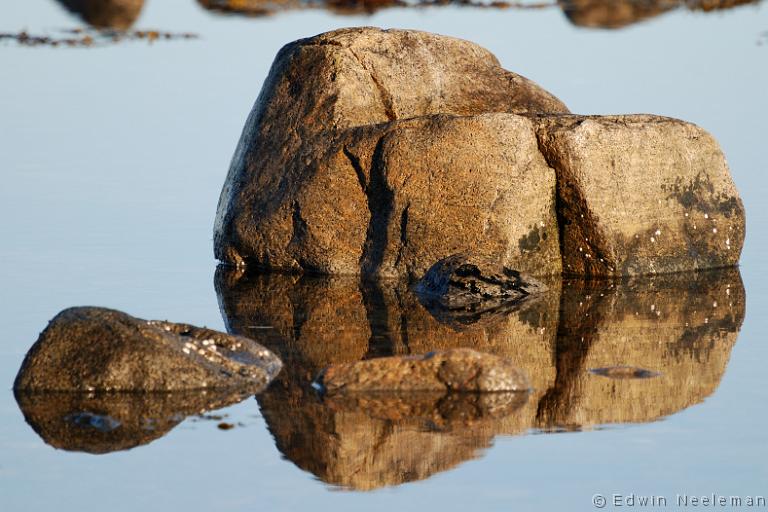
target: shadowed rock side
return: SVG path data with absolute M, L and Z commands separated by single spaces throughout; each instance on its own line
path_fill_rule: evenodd
M 652 18 L 673 10 L 681 8 L 704 12 L 726 9 L 748 4 L 756 4 L 763 0 L 557 0 L 568 20 L 574 25 L 592 28 L 617 29 Z
M 56 0 L 66 9 L 82 18 L 86 23 L 97 29 L 112 29 L 125 30 L 131 27 L 138 18 L 145 0 Z
M 212 390 L 163 393 L 107 393 L 15 392 L 17 402 L 28 424 L 46 443 L 58 449 L 100 454 L 129 449 L 149 443 L 165 435 L 188 416 L 200 414 L 232 405 L 252 396 L 251 392 L 234 390 Z
M 186 324 L 140 319 L 115 310 L 93 307 L 76 307 L 64 310 L 53 318 L 26 355 L 14 383 L 14 389 L 29 391 L 129 391 L 140 392 L 219 388 L 238 388 L 258 392 L 280 371 L 281 362 L 275 355 L 252 340 Z
M 535 130 L 530 120 L 507 113 L 560 113 L 568 110 L 559 100 L 528 79 L 502 69 L 493 54 L 471 42 L 417 31 L 353 28 L 334 31 L 288 44 L 279 52 L 244 129 L 220 197 L 214 230 L 214 252 L 219 261 L 256 268 L 336 274 L 359 274 L 389 277 L 423 274 L 436 260 L 471 248 L 483 251 L 530 275 L 559 273 L 554 209 L 554 174 L 536 149 Z
M 737 269 L 619 282 L 568 282 L 561 299 L 560 286 L 548 283 L 550 290 L 510 311 L 478 315 L 471 320 L 434 319 L 408 289 L 394 284 L 359 284 L 356 279 L 288 276 L 248 276 L 220 267 L 215 284 L 228 331 L 253 337 L 280 355 L 287 367 L 257 400 L 279 450 L 296 465 L 330 484 L 364 490 L 421 479 L 475 457 L 481 449 L 490 446 L 495 435 L 519 435 L 534 427 L 546 430 L 581 429 L 608 422 L 651 422 L 703 400 L 717 388 L 744 315 L 744 292 Z M 464 395 L 365 394 L 351 397 L 337 396 L 321 400 L 309 384 L 325 366 L 384 356 L 415 354 L 464 347 L 507 357 L 527 374 L 533 389 L 528 397 L 499 397 L 499 404 L 476 402 Z

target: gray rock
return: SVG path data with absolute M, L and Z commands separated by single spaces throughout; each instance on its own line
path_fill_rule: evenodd
M 14 389 L 22 391 L 170 391 L 211 388 L 247 388 L 254 392 L 262 390 L 280 370 L 282 363 L 273 353 L 252 340 L 186 324 L 142 320 L 115 310 L 91 307 L 77 307 L 62 311 L 50 323 L 27 354 L 14 383 Z
M 482 313 L 515 307 L 528 298 L 548 289 L 545 285 L 517 271 L 493 262 L 483 261 L 460 254 L 456 254 L 443 259 L 434 264 L 416 285 L 414 289 L 423 305 L 439 319 L 441 309 L 456 314 L 466 314 L 473 318 Z

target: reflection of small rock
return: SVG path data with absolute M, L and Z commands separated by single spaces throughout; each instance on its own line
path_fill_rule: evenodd
M 661 373 L 641 368 L 626 366 L 615 366 L 613 367 L 608 367 L 589 369 L 590 373 L 614 379 L 640 379 L 656 377 L 661 376 Z
M 323 371 L 318 378 L 318 385 L 329 394 L 340 392 L 392 391 L 459 391 L 472 392 L 525 391 L 529 389 L 528 381 L 524 374 L 508 360 L 491 354 L 486 354 L 469 349 L 453 349 L 448 351 L 433 352 L 419 356 L 386 357 L 332 366 Z
M 234 428 L 235 426 L 234 424 L 225 422 L 220 422 L 217 426 L 218 429 L 223 430 L 229 430 Z
M 350 393 L 342 393 L 325 397 L 324 403 L 336 412 L 355 411 L 364 413 L 372 418 L 384 420 L 401 421 L 407 419 L 420 419 L 442 430 L 471 424 L 484 419 L 497 419 L 505 417 L 521 408 L 527 401 L 529 394 L 527 390 L 515 392 L 475 393 L 406 392 Z
M 444 316 L 440 309 L 449 311 L 458 317 L 467 316 L 475 321 L 480 314 L 512 309 L 530 295 L 546 291 L 546 286 L 512 269 L 497 265 L 476 262 L 463 255 L 457 254 L 443 259 L 434 264 L 417 284 L 415 290 L 421 302 L 438 318 Z
M 190 325 L 138 319 L 118 311 L 101 308 L 82 307 L 64 310 L 53 319 L 27 354 L 14 384 L 14 389 L 45 391 L 166 391 L 206 388 L 246 388 L 254 393 L 260 391 L 280 371 L 282 364 L 273 353 L 252 340 Z
M 188 416 L 232 405 L 252 396 L 248 390 L 219 389 L 152 393 L 119 393 L 33 392 L 15 391 L 16 399 L 27 422 L 32 428 L 47 444 L 60 449 L 98 454 L 129 449 L 149 443 L 165 435 Z

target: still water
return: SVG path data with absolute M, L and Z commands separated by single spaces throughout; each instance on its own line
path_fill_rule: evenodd
M 768 188 L 765 121 L 768 109 L 768 7 L 761 2 L 709 13 L 668 4 L 619 18 L 554 6 L 498 9 L 454 5 L 418 8 L 390 7 L 369 14 L 339 4 L 328 10 L 319 3 L 270 2 L 267 17 L 260 1 L 228 3 L 251 6 L 248 15 L 221 8 L 225 1 L 146 0 L 118 15 L 78 16 L 62 6 L 90 3 L 28 0 L 0 4 L 0 32 L 57 35 L 86 24 L 197 34 L 197 39 L 105 42 L 92 48 L 23 47 L 10 40 L 0 43 L 0 322 L 0 505 L 3 510 L 466 510 L 593 510 L 593 494 L 663 496 L 674 510 L 677 495 L 768 496 L 766 347 L 768 212 L 763 205 Z M 472 40 L 494 51 L 504 67 L 536 80 L 578 113 L 657 113 L 696 122 L 720 141 L 747 209 L 747 238 L 740 269 L 602 285 L 568 282 L 522 310 L 456 324 L 429 315 L 406 290 L 384 286 L 372 288 L 342 279 L 257 278 L 216 271 L 211 238 L 216 202 L 241 128 L 277 51 L 286 42 L 336 28 L 359 25 L 422 29 Z M 116 308 L 138 317 L 185 322 L 252 336 L 282 355 L 287 367 L 269 391 L 231 406 L 232 397 L 217 397 L 214 412 L 195 397 L 137 398 L 103 403 L 96 397 L 61 397 L 40 402 L 16 401 L 10 386 L 26 351 L 56 312 L 75 304 Z M 417 353 L 450 346 L 471 346 L 512 357 L 529 373 L 535 389 L 530 396 L 494 407 L 445 399 L 355 403 L 321 402 L 307 385 L 309 377 L 329 363 L 390 354 Z M 594 370 L 623 363 L 661 373 L 642 379 L 610 378 Z M 70 416 L 72 410 L 101 411 L 100 416 Z

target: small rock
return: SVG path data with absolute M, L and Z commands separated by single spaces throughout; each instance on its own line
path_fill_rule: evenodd
M 28 391 L 171 391 L 191 389 L 248 388 L 255 393 L 264 388 L 280 371 L 282 363 L 273 353 L 252 340 L 190 325 L 159 321 L 145 321 L 115 310 L 91 307 L 77 307 L 62 311 L 50 323 L 27 354 L 14 383 L 14 389 Z
M 328 394 L 340 392 L 412 391 L 441 391 L 476 392 L 525 391 L 529 389 L 528 381 L 525 375 L 508 360 L 497 356 L 483 353 L 468 349 L 454 349 L 449 351 L 433 352 L 418 356 L 404 356 L 379 358 L 352 363 L 332 366 L 324 370 L 317 380 L 317 386 Z

